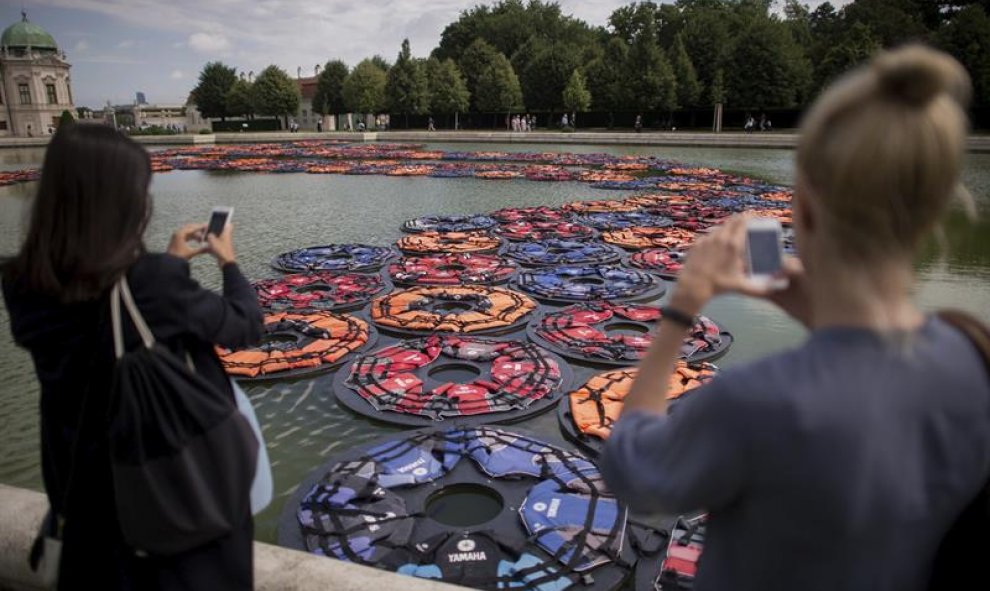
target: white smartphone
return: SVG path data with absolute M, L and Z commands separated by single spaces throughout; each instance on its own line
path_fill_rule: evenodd
M 778 219 L 757 217 L 747 221 L 747 235 L 746 248 L 747 270 L 750 281 L 758 286 L 773 289 L 782 289 L 788 286 L 788 279 L 781 274 L 783 262 L 783 240 L 782 227 Z
M 213 234 L 218 236 L 222 233 L 232 217 L 234 208 L 225 206 L 219 206 L 212 209 L 208 223 L 207 234 Z

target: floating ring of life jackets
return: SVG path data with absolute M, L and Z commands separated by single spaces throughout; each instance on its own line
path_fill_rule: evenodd
M 623 368 L 611 370 L 594 375 L 585 384 L 568 394 L 567 398 L 558 405 L 558 417 L 562 433 L 571 441 L 592 455 L 598 455 L 623 409 L 624 401 L 638 373 L 638 368 Z M 682 360 L 676 363 L 675 368 L 669 379 L 667 399 L 673 401 L 679 399 L 687 393 L 713 379 L 718 374 L 718 368 L 709 362 L 689 363 Z
M 258 296 L 259 305 L 266 310 L 276 312 L 286 311 L 296 313 L 340 310 L 360 307 L 366 304 L 374 297 L 389 288 L 381 276 L 374 274 L 315 272 L 316 273 L 287 275 L 279 278 L 259 281 L 253 284 Z
M 644 227 L 633 227 L 624 229 L 603 232 L 601 238 L 607 243 L 631 250 L 637 250 L 651 248 L 664 248 L 676 250 L 686 250 L 696 240 L 696 233 L 691 230 L 673 227 L 664 228 Z
M 409 285 L 461 285 L 466 284 L 489 285 L 504 283 L 514 276 L 518 268 L 512 260 L 495 255 L 468 253 L 453 253 L 404 257 L 388 266 L 388 273 L 394 282 Z
M 283 272 L 296 273 L 320 271 L 339 272 L 365 272 L 377 270 L 397 254 L 392 248 L 359 244 L 332 244 L 330 245 L 309 247 L 295 250 L 278 255 L 271 263 L 272 267 Z
M 490 213 L 489 215 L 500 223 L 505 224 L 516 222 L 530 222 L 534 221 L 547 222 L 557 222 L 566 221 L 569 216 L 559 209 L 545 206 L 540 206 L 536 207 L 514 208 L 504 208 Z
M 400 290 L 374 300 L 371 306 L 371 316 L 374 323 L 382 329 L 403 334 L 422 335 L 436 332 L 461 334 L 507 332 L 520 327 L 537 307 L 537 303 L 524 294 L 498 287 L 482 286 L 419 286 L 404 290 Z
M 634 365 L 644 357 L 651 343 L 658 324 L 662 322 L 662 310 L 655 306 L 613 303 L 600 301 L 572 305 L 562 309 L 547 311 L 533 320 L 528 327 L 529 338 L 553 351 L 574 360 L 609 365 Z M 725 353 L 732 343 L 732 335 L 706 316 L 699 316 L 682 343 L 679 357 L 690 362 L 713 360 Z
M 625 212 L 630 212 L 638 210 L 638 206 L 618 200 L 589 200 L 585 201 L 577 201 L 571 202 L 563 206 L 564 211 L 581 214 L 594 213 Z
M 501 225 L 497 230 L 501 236 L 511 241 L 539 241 L 552 239 L 573 240 L 586 240 L 594 238 L 596 234 L 595 230 L 582 224 L 563 221 L 532 221 L 526 220 Z
M 599 469 L 582 455 L 525 435 L 490 427 L 440 429 L 430 428 L 394 435 L 336 457 L 307 477 L 288 501 L 279 522 L 278 544 L 324 556 L 413 576 L 482 589 L 522 589 L 534 591 L 609 591 L 621 587 L 639 558 L 632 542 L 627 509 L 605 488 Z
M 227 373 L 237 378 L 282 378 L 299 377 L 335 368 L 351 353 L 373 345 L 376 335 L 365 320 L 351 315 L 326 312 L 315 312 L 304 314 L 280 312 L 265 315 L 263 340 L 260 345 L 239 350 L 233 350 L 217 347 L 218 356 Z
M 627 212 L 608 212 L 590 213 L 577 217 L 575 221 L 599 230 L 613 230 L 634 227 L 668 227 L 673 225 L 673 221 L 667 217 L 636 211 Z
M 568 365 L 554 354 L 525 340 L 507 340 L 472 336 L 434 335 L 418 339 L 409 339 L 357 357 L 349 366 L 338 371 L 334 384 L 334 391 L 340 403 L 358 413 L 373 419 L 405 425 L 426 426 L 441 421 L 455 422 L 459 425 L 521 420 L 548 409 L 559 400 L 571 381 Z
M 664 279 L 671 280 L 675 279 L 679 273 L 686 258 L 686 253 L 660 248 L 636 251 L 626 258 L 626 265 L 654 273 Z
M 411 254 L 441 254 L 474 252 L 478 253 L 493 252 L 501 247 L 502 241 L 497 237 L 485 231 L 451 232 L 434 232 L 430 231 L 407 235 L 398 240 L 396 244 L 401 251 Z
M 415 233 L 426 232 L 462 232 L 476 230 L 487 230 L 497 225 L 497 221 L 491 217 L 483 215 L 435 215 L 416 218 L 404 222 L 401 229 L 405 232 Z
M 540 299 L 552 302 L 564 302 L 610 300 L 651 299 L 661 297 L 667 289 L 658 278 L 648 273 L 615 265 L 575 265 L 540 268 L 521 271 L 514 281 L 515 286 L 520 290 Z
M 597 242 L 586 242 L 557 239 L 550 239 L 537 242 L 519 242 L 510 244 L 503 253 L 507 256 L 513 258 L 523 265 L 538 266 L 608 264 L 617 262 L 621 256 L 621 252 L 613 247 Z

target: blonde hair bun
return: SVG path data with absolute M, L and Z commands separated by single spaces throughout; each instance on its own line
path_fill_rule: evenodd
M 962 66 L 947 54 L 921 45 L 910 45 L 898 49 L 881 53 L 872 62 L 880 89 L 890 99 L 914 107 L 923 107 L 942 94 L 947 94 L 964 107 L 969 103 L 970 87 L 969 76 Z

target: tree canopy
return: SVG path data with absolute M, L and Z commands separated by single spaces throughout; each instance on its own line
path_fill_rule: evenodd
M 230 114 L 227 110 L 226 95 L 237 79 L 236 70 L 232 67 L 227 66 L 220 62 L 211 62 L 206 64 L 200 73 L 197 86 L 192 90 L 192 98 L 203 117 L 210 118 L 224 118 Z
M 296 83 L 285 71 L 274 65 L 269 65 L 255 79 L 252 85 L 252 92 L 254 111 L 262 115 L 282 116 L 286 118 L 297 113 L 301 100 L 299 88 Z
M 388 71 L 386 79 L 385 94 L 387 108 L 393 113 L 406 114 L 419 114 L 426 113 L 430 106 L 429 88 L 424 69 L 418 61 L 412 59 L 409 41 L 405 39 L 402 44 L 400 52 L 395 63 Z
M 574 112 L 582 112 L 587 111 L 590 107 L 592 98 L 590 92 L 587 90 L 584 77 L 579 70 L 575 69 L 562 93 L 562 103 L 567 111 Z
M 246 117 L 254 113 L 253 95 L 252 84 L 246 80 L 238 78 L 228 91 L 225 97 L 226 109 L 231 116 L 241 116 Z
M 430 97 L 430 108 L 432 112 L 440 114 L 448 114 L 468 111 L 470 103 L 470 94 L 463 76 L 452 59 L 441 61 L 434 57 L 427 60 L 425 65 Z
M 639 112 L 708 107 L 720 101 L 729 109 L 799 108 L 807 105 L 823 86 L 883 48 L 917 40 L 933 44 L 957 57 L 974 79 L 974 102 L 982 107 L 990 103 L 990 0 L 850 0 L 838 6 L 827 1 L 810 8 L 810 0 L 661 0 L 631 2 L 614 10 L 602 26 L 593 26 L 563 12 L 559 3 L 545 0 L 480 0 L 485 3 L 463 11 L 444 30 L 430 60 L 414 59 L 405 41 L 393 65 L 377 55 L 363 61 L 351 74 L 341 61 L 328 62 L 319 77 L 312 110 L 322 113 L 346 110 L 408 114 L 473 111 L 502 112 L 525 104 L 531 111 L 558 112 L 567 107 L 564 96 L 577 70 L 591 99 L 590 109 L 612 112 Z M 243 111 L 243 87 L 231 94 L 236 78 L 234 69 L 216 61 L 205 65 L 191 96 L 205 117 L 222 117 Z
M 342 89 L 345 108 L 350 111 L 369 114 L 381 112 L 385 107 L 386 72 L 372 59 L 366 59 L 358 64 L 345 80 Z
M 316 90 L 312 102 L 314 111 L 323 115 L 335 112 L 341 112 L 344 108 L 344 103 L 342 90 L 344 81 L 348 77 L 349 70 L 345 63 L 339 60 L 332 60 L 327 62 L 318 77 Z

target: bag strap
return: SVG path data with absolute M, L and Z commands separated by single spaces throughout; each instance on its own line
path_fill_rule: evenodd
M 111 313 L 115 355 L 117 359 L 121 358 L 125 351 L 120 310 L 120 302 L 123 298 L 124 305 L 142 340 L 145 347 L 150 349 L 155 343 L 154 336 L 144 319 L 134 301 L 125 274 L 118 281 L 114 286 L 111 293 Z
M 937 313 L 937 317 L 964 334 L 980 352 L 987 370 L 990 374 L 990 328 L 974 317 L 964 312 L 956 310 L 942 310 Z

